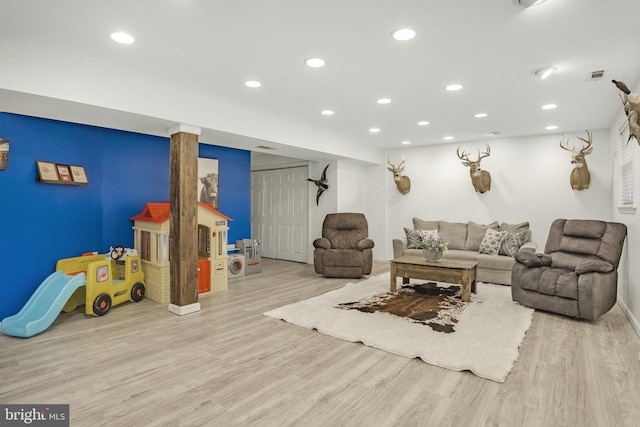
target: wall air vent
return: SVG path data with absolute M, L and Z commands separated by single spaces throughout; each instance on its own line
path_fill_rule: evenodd
M 590 73 L 588 77 L 587 81 L 596 81 L 601 79 L 604 77 L 605 71 L 606 70 L 603 69 L 599 70 L 595 70 Z

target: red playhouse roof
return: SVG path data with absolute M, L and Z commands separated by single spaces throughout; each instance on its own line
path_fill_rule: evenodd
M 142 212 L 130 218 L 133 221 L 139 221 L 155 223 L 163 223 L 169 220 L 170 216 L 170 202 L 148 202 L 145 206 Z M 201 202 L 196 202 L 201 206 L 226 219 L 232 221 L 232 219 L 221 213 L 212 206 Z

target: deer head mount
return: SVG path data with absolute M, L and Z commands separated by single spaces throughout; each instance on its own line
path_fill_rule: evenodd
M 461 155 L 459 146 L 457 150 L 457 157 L 461 160 L 463 165 L 469 167 L 472 184 L 476 192 L 484 193 L 490 190 L 491 186 L 491 176 L 489 172 L 481 169 L 480 164 L 482 159 L 490 156 L 490 147 L 487 143 L 485 152 L 481 153 L 478 148 L 478 156 L 477 160 L 473 161 L 469 159 L 469 154 L 464 151 Z
M 397 166 L 393 164 L 387 158 L 387 162 L 389 166 L 387 169 L 393 173 L 393 178 L 395 183 L 398 190 L 401 194 L 406 194 L 410 192 L 411 183 L 409 177 L 401 175 L 404 168 L 404 160 L 399 164 Z
M 579 137 L 577 138 L 586 143 L 579 151 L 574 148 L 576 147 L 568 148 L 568 141 L 565 143 L 563 135 L 560 143 L 560 147 L 572 153 L 571 163 L 575 165 L 570 176 L 570 183 L 573 190 L 581 190 L 588 189 L 590 184 L 590 175 L 585 157 L 593 151 L 593 147 L 591 147 L 592 141 L 592 135 L 587 129 L 587 139 Z
M 640 95 L 633 94 L 625 84 L 621 81 L 611 80 L 621 92 L 620 95 L 624 108 L 625 114 L 627 115 L 629 127 L 629 141 L 633 136 L 640 145 Z

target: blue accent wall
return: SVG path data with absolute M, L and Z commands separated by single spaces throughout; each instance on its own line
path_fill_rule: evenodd
M 57 259 L 76 256 L 92 251 L 106 252 L 110 245 L 133 246 L 132 216 L 140 212 L 147 202 L 169 200 L 169 138 L 160 137 L 0 112 L 0 137 L 10 140 L 9 168 L 0 172 L 0 320 L 18 312 L 43 280 L 54 271 Z M 200 156 L 219 159 L 220 212 L 232 218 L 228 241 L 250 237 L 250 151 L 200 144 Z M 36 183 L 36 160 L 84 166 L 89 180 L 89 185 L 83 186 Z

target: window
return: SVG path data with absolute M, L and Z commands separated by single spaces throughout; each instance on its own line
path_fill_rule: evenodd
M 149 231 L 141 231 L 140 240 L 140 256 L 142 260 L 151 261 L 151 236 Z
M 156 251 L 155 253 L 154 262 L 159 263 L 169 262 L 169 236 L 166 234 L 156 234 L 156 241 L 155 247 Z
M 628 122 L 625 121 L 619 132 L 620 136 L 620 197 L 618 209 L 621 213 L 635 213 L 635 197 L 634 193 L 635 179 L 635 166 L 634 162 L 635 152 L 635 146 L 634 141 L 629 140 L 629 135 Z

